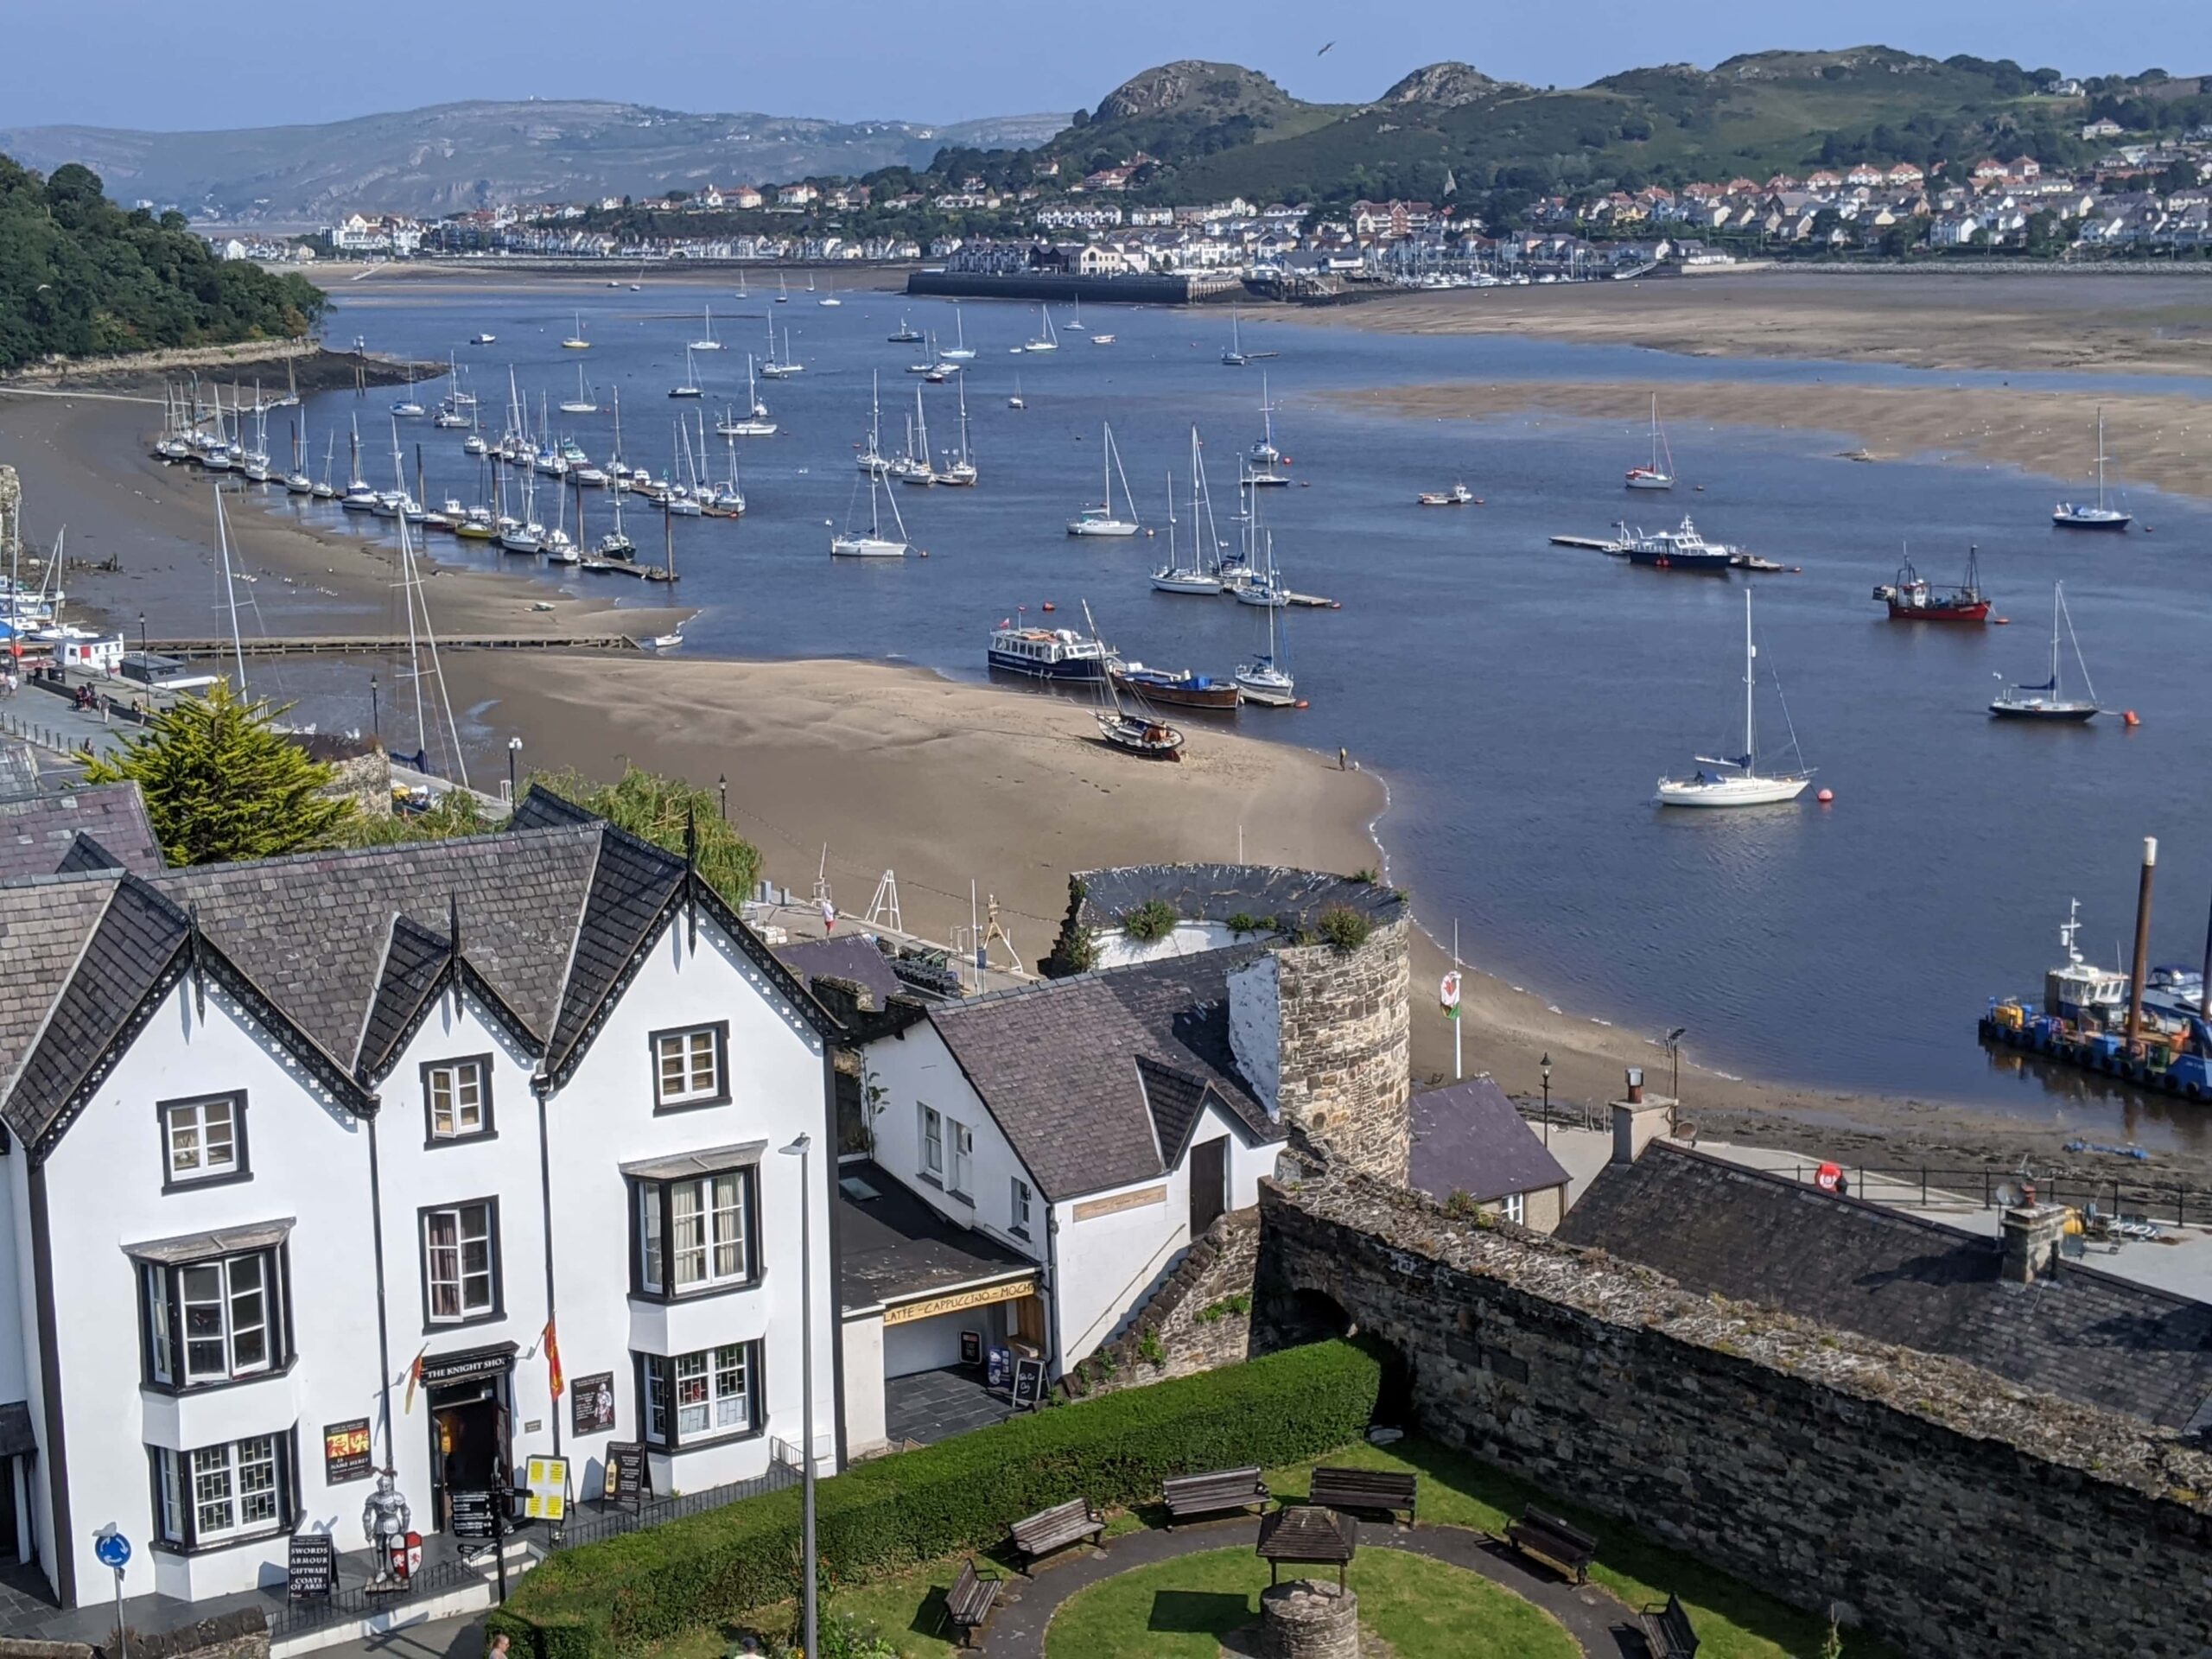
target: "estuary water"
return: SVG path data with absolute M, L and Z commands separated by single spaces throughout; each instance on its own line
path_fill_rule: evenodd
M 685 351 L 710 302 L 724 351 L 696 357 L 715 476 L 728 467 L 713 420 L 744 393 L 745 355 L 785 328 L 804 374 L 761 386 L 780 432 L 737 444 L 747 516 L 676 524 L 688 649 L 741 656 L 891 658 L 980 678 L 990 627 L 1016 613 L 1077 626 L 1085 599 L 1114 646 L 1153 665 L 1226 674 L 1253 646 L 1262 612 L 1223 600 L 1154 594 L 1146 582 L 1166 541 L 1070 539 L 1064 521 L 1100 493 L 1102 423 L 1110 421 L 1145 523 L 1163 526 L 1167 474 L 1185 496 L 1190 427 L 1203 432 L 1220 533 L 1230 537 L 1237 459 L 1259 435 L 1263 373 L 1294 485 L 1266 493 L 1262 512 L 1289 586 L 1341 601 L 1341 610 L 1285 612 L 1286 655 L 1309 709 L 1242 710 L 1236 729 L 1355 756 L 1390 779 L 1389 868 L 1433 932 L 1458 925 L 1466 958 L 1573 1013 L 1643 1029 L 1688 1025 L 1689 1052 L 1723 1071 L 1831 1088 L 1974 1100 L 2031 1116 L 2107 1114 L 2145 1140 L 2212 1138 L 2180 1109 L 2122 1120 L 1986 1058 L 1973 1027 L 1989 995 L 2038 987 L 2072 899 L 2081 900 L 2085 953 L 2108 962 L 2130 931 L 2140 837 L 2162 839 L 2157 960 L 2196 961 L 2212 881 L 2204 733 L 2212 696 L 2212 509 L 2184 499 L 2132 491 L 2139 531 L 2122 538 L 2052 531 L 2050 505 L 2083 484 L 1932 458 L 1872 466 L 1840 459 L 1846 435 L 1697 425 L 1669 429 L 1681 485 L 1671 495 L 1629 495 L 1620 480 L 1647 445 L 1641 403 L 1602 423 L 1534 414 L 1444 423 L 1347 408 L 1344 390 L 1446 380 L 1649 379 L 1689 378 L 1823 384 L 2056 385 L 2082 390 L 2086 470 L 2096 390 L 2212 391 L 2209 385 L 1701 358 L 1518 339 L 1407 337 L 1244 317 L 1244 346 L 1278 357 L 1226 368 L 1226 313 L 1054 307 L 1058 352 L 1015 353 L 1038 329 L 1036 307 L 969 301 L 958 308 L 978 489 L 898 490 L 910 537 L 925 560 L 833 562 L 827 542 L 855 505 L 855 455 L 879 376 L 887 454 L 913 409 L 922 346 L 887 342 L 903 318 L 951 343 L 954 304 L 848 289 L 837 308 L 657 277 L 638 291 L 581 283 L 345 290 L 327 332 L 422 360 L 457 353 L 490 432 L 503 420 L 510 367 L 531 403 L 574 397 L 579 365 L 603 413 L 553 419 L 597 458 L 611 453 L 616 390 L 629 459 L 667 469 Z M 1743 584 L 1754 591 L 1763 750 L 1796 737 L 1834 804 L 1712 814 L 1653 806 L 1658 776 L 1741 747 Z M 1546 544 L 1553 532 L 1600 536 L 1620 517 L 1657 529 L 1688 512 L 1704 533 L 1802 569 L 1801 574 L 1696 578 Z M 2060 579 L 2105 717 L 2080 729 L 2024 728 L 1986 715 L 1996 683 L 2048 673 L 2052 585 Z M 1923 575 L 1955 582 L 1973 543 L 2005 627 L 1892 625 L 1870 596 L 1908 543 Z M 372 482 L 389 482 L 391 393 L 309 399 L 309 469 L 358 415 Z M 431 499 L 485 499 L 476 463 L 426 420 L 399 423 L 409 476 L 422 443 Z M 921 388 L 933 447 L 957 441 L 956 385 Z M 1465 479 L 1482 506 L 1424 511 L 1414 495 Z M 446 562 L 539 567 L 439 537 Z M 627 514 L 640 547 L 658 554 L 660 519 Z M 594 534 L 607 523 L 608 495 L 588 493 Z M 580 308 L 591 351 L 563 351 Z

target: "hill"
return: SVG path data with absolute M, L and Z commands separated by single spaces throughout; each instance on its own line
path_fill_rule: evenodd
M 694 114 L 607 101 L 475 101 L 298 126 L 175 133 L 85 127 L 0 129 L 0 149 L 42 171 L 75 162 L 95 168 L 124 199 L 230 224 L 321 225 L 355 209 L 429 215 L 521 200 L 578 200 L 704 186 L 861 174 L 890 165 L 925 166 L 943 146 L 1006 149 L 1041 144 L 1067 123 L 1060 114 L 999 118 L 943 127 L 896 121 L 851 124 L 750 113 Z
M 1109 165 L 1140 153 L 1171 164 L 1322 130 L 1348 113 L 1349 107 L 1296 100 L 1265 74 L 1235 65 L 1185 60 L 1159 66 L 1128 79 L 1045 147 L 1045 155 L 1084 166 Z
M 100 179 L 84 167 L 67 164 L 45 179 L 0 155 L 0 372 L 52 353 L 90 358 L 151 349 L 298 336 L 307 332 L 326 302 L 321 291 L 298 274 L 274 275 L 247 261 L 221 261 L 179 215 L 124 211 L 105 197 Z

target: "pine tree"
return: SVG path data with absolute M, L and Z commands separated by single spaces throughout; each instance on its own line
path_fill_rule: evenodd
M 253 860 L 331 844 L 355 814 L 352 801 L 325 795 L 333 769 L 315 763 L 274 727 L 281 709 L 240 701 L 219 681 L 202 697 L 188 697 L 154 716 L 147 732 L 128 739 L 119 754 L 105 757 L 84 754 L 88 783 L 137 782 L 166 859 L 173 867 Z

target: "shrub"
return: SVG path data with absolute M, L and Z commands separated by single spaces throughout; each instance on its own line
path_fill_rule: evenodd
M 1163 1477 L 1215 1468 L 1293 1464 L 1357 1438 L 1370 1420 L 1380 1384 L 1380 1363 L 1357 1345 L 1332 1341 L 1282 1351 L 1240 1365 L 1102 1396 L 999 1424 L 942 1443 L 858 1464 L 817 1488 L 817 1541 L 822 1560 L 835 1582 L 844 1583 L 1002 1541 L 1012 1521 L 1081 1495 L 1105 1508 L 1151 1498 Z M 487 1633 L 507 1632 L 523 1659 L 604 1659 L 788 1597 L 800 1517 L 800 1491 L 790 1488 L 714 1511 L 556 1554 L 519 1583 L 507 1604 L 487 1616 Z
M 1198 1312 L 1195 1317 L 1198 1323 L 1209 1325 L 1230 1317 L 1241 1317 L 1249 1313 L 1252 1299 L 1248 1294 L 1237 1293 L 1211 1303 Z
M 1320 939 L 1340 951 L 1349 952 L 1357 950 L 1366 943 L 1373 928 L 1370 918 L 1359 912 L 1346 906 L 1338 906 L 1325 909 L 1319 918 L 1317 930 Z
M 1134 940 L 1147 943 L 1166 938 L 1180 918 L 1174 907 L 1164 900 L 1152 899 L 1136 907 L 1125 916 L 1122 925 L 1124 933 Z
M 1138 1346 L 1139 1357 L 1156 1368 L 1165 1369 L 1166 1356 L 1155 1330 L 1147 1327 L 1142 1333 Z
M 1239 936 L 1249 935 L 1262 931 L 1262 925 L 1259 919 L 1246 912 L 1241 911 L 1233 913 L 1226 918 L 1224 925 L 1235 934 Z

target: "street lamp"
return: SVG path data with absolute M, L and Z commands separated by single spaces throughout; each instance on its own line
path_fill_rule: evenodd
M 141 632 L 141 652 L 142 658 L 148 654 L 148 618 L 143 611 L 137 617 Z
M 378 676 L 372 675 L 370 679 L 372 714 L 372 736 L 380 739 L 380 713 Z
M 1679 1051 L 1681 1040 L 1686 1033 L 1687 1027 L 1677 1026 L 1666 1032 L 1664 1041 L 1670 1058 L 1670 1135 L 1675 1132 L 1679 1122 Z
M 1548 1147 L 1549 1114 L 1549 1087 L 1552 1068 L 1550 1058 L 1548 1051 L 1542 1054 L 1540 1063 L 1543 1092 L 1543 1120 L 1544 1144 Z
M 523 747 L 522 740 L 518 736 L 512 736 L 507 746 L 507 755 L 510 790 L 509 799 L 511 809 L 518 804 L 518 757 Z
M 810 1657 L 817 1653 L 817 1578 L 816 1531 L 816 1497 L 810 1229 L 810 1135 L 803 1133 L 779 1151 L 800 1159 L 801 1185 L 802 1422 L 803 1521 L 803 1652 Z
M 722 821 L 728 823 L 728 781 L 725 773 L 718 777 L 718 788 L 720 798 L 720 815 Z

